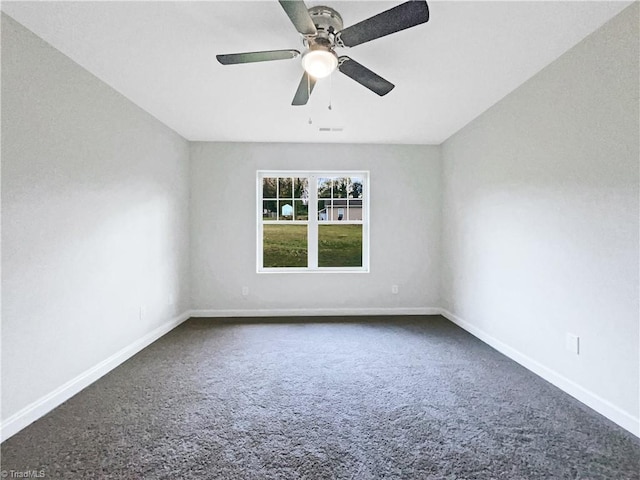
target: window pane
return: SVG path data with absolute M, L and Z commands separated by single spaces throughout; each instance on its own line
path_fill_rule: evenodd
M 274 200 L 263 201 L 263 219 L 272 220 L 277 220 L 277 202 Z
M 350 199 L 348 203 L 347 213 L 348 215 L 348 220 L 363 220 L 362 209 L 362 199 Z
M 349 189 L 349 198 L 362 198 L 363 194 L 363 181 L 361 178 L 351 177 L 351 183 Z
M 308 220 L 308 206 L 306 201 L 294 200 L 294 206 L 295 220 Z
M 267 224 L 263 226 L 263 267 L 307 267 L 307 225 L 289 225 Z
M 309 187 L 307 178 L 296 178 L 294 186 L 294 198 L 308 199 L 309 195 L 308 189 Z
M 362 267 L 362 225 L 320 225 L 318 228 L 318 267 Z
M 293 198 L 292 187 L 292 178 L 279 178 L 279 198 Z
M 318 200 L 318 221 L 324 221 L 331 220 L 330 216 L 332 211 L 331 206 L 332 200 Z
M 281 200 L 277 203 L 279 204 L 278 215 L 278 220 L 293 220 L 293 209 L 292 200 Z
M 263 183 L 262 198 L 276 198 L 277 190 L 277 178 L 263 177 Z
M 333 201 L 332 216 L 332 220 L 340 221 L 347 220 L 347 208 L 348 204 L 346 199 L 337 199 Z
M 329 178 L 319 178 L 318 181 L 318 197 L 321 198 L 331 198 L 331 179 Z
M 349 178 L 335 178 L 333 184 L 333 198 L 347 198 L 349 187 Z

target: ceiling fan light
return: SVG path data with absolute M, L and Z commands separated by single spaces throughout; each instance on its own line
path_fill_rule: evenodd
M 302 55 L 302 65 L 305 71 L 311 76 L 317 79 L 329 76 L 338 66 L 338 59 L 335 53 L 327 50 L 309 50 Z

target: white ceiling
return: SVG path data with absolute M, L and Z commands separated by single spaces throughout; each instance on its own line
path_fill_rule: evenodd
M 456 1 L 429 1 L 431 17 L 428 23 L 342 51 L 396 85 L 388 95 L 380 97 L 338 72 L 318 83 L 307 106 L 294 107 L 290 104 L 302 74 L 300 59 L 222 66 L 215 60 L 215 54 L 292 48 L 302 51 L 301 38 L 276 0 L 253 2 L 238 1 L 162 2 L 2 2 L 2 10 L 187 139 L 203 141 L 326 142 L 439 144 L 633 2 L 627 1 L 512 2 Z M 341 13 L 346 27 L 403 2 L 307 0 L 307 7 L 325 3 Z M 344 127 L 343 132 L 321 132 L 318 127 Z

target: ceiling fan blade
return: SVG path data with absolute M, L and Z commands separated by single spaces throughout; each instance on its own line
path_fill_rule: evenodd
M 303 0 L 278 0 L 284 10 L 299 33 L 303 35 L 316 35 L 317 31 L 313 21 Z
M 337 41 L 342 43 L 345 47 L 351 47 L 388 35 L 429 21 L 429 9 L 426 1 L 420 0 L 418 1 L 409 1 L 367 19 L 344 29 L 337 34 Z
M 313 89 L 315 85 L 316 80 L 305 72 L 304 72 L 293 100 L 291 105 L 297 106 L 306 104 Z
M 216 55 L 217 60 L 223 65 L 238 64 L 285 59 L 291 59 L 296 57 L 301 53 L 296 50 L 275 50 L 273 51 L 247 52 L 243 53 L 229 54 Z
M 383 96 L 390 92 L 395 86 L 395 85 L 389 82 L 357 62 L 346 56 L 341 56 L 339 59 L 339 70 L 349 77 L 372 91 L 380 96 Z

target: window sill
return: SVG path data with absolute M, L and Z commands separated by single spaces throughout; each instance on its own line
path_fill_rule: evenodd
M 301 273 L 310 273 L 314 274 L 323 273 L 338 273 L 342 274 L 349 273 L 370 273 L 369 269 L 361 267 L 355 268 L 344 267 L 340 268 L 319 268 L 315 269 L 291 267 L 287 267 L 285 268 L 265 268 L 256 270 L 258 274 L 280 274 L 284 273 L 288 274 Z

